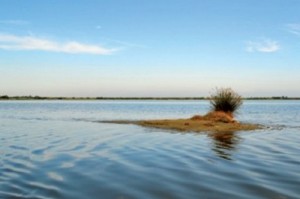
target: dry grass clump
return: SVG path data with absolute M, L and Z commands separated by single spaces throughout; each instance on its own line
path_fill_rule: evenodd
M 189 119 L 194 120 L 202 120 L 203 118 L 203 116 L 199 115 L 195 115 Z
M 230 88 L 219 88 L 221 89 L 216 89 L 216 92 L 210 96 L 210 102 L 212 109 L 212 111 L 215 111 L 220 112 L 220 111 L 232 114 L 242 105 L 242 97 Z
M 233 115 L 230 113 L 228 113 L 220 111 L 212 111 L 214 112 L 210 112 L 203 116 L 203 119 L 206 120 L 207 120 L 215 122 L 230 123 L 235 123 L 237 122 L 233 119 Z
M 203 116 L 199 115 L 196 115 L 190 118 L 190 120 L 195 121 L 209 121 L 214 122 L 231 123 L 236 123 L 236 120 L 234 120 L 233 115 L 231 113 L 227 113 L 220 111 L 212 111 Z

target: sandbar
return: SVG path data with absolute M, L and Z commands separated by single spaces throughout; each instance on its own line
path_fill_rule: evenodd
M 126 120 L 104 121 L 100 121 L 105 123 L 128 124 L 133 124 L 146 127 L 165 129 L 181 131 L 198 132 L 226 132 L 245 131 L 249 131 L 253 130 L 262 129 L 264 126 L 257 124 L 241 123 L 236 121 L 230 116 L 226 114 L 220 113 L 213 114 L 209 113 L 209 114 L 203 116 L 197 115 L 190 118 L 184 119 L 167 119 L 145 120 Z

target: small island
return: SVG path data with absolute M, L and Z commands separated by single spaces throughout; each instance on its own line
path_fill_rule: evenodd
M 175 130 L 181 131 L 202 132 L 212 131 L 215 132 L 230 132 L 241 131 L 254 130 L 263 128 L 263 126 L 258 124 L 254 124 L 240 123 L 234 119 L 234 114 L 238 108 L 242 105 L 242 98 L 236 92 L 229 88 L 220 88 L 222 89 L 217 89 L 215 94 L 211 95 L 210 100 L 211 107 L 211 111 L 204 115 L 196 115 L 190 118 L 186 119 L 172 119 L 150 120 L 143 120 L 135 121 L 127 120 L 101 121 L 106 123 L 127 124 L 133 124 L 148 127 Z

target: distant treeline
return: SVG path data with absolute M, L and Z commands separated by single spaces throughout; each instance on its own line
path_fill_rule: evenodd
M 52 97 L 32 96 L 12 96 L 2 95 L 1 97 L 0 95 L 0 100 L 203 100 L 207 98 L 201 97 Z
M 0 95 L 0 100 L 209 100 L 209 97 L 52 97 L 32 96 L 14 96 L 2 95 L 1 97 Z M 245 100 L 300 100 L 300 97 L 296 97 L 278 96 L 275 96 L 271 97 L 252 97 L 242 98 Z

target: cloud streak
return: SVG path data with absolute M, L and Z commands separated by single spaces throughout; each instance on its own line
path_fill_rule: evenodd
M 0 24 L 13 25 L 27 25 L 30 23 L 28 21 L 22 20 L 0 20 Z
M 293 24 L 287 24 L 288 31 L 293 34 L 300 36 L 300 23 L 296 24 L 297 23 Z
M 36 37 L 30 36 L 19 36 L 8 34 L 0 34 L 0 49 L 4 50 L 35 51 L 41 51 L 58 52 L 76 54 L 85 54 L 108 55 L 118 50 L 116 49 L 105 48 L 98 45 L 93 45 L 80 43 L 76 41 L 66 42 L 64 43 Z
M 262 41 L 255 42 L 253 41 L 249 41 L 247 42 L 246 51 L 251 52 L 255 52 L 270 53 L 275 52 L 279 50 L 280 50 L 280 46 L 277 41 L 268 40 L 264 40 Z

